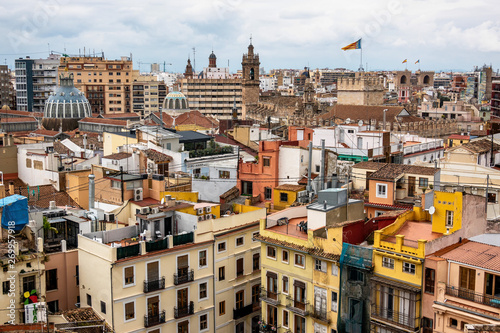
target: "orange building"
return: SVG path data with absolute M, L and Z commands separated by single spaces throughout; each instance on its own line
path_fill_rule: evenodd
M 313 140 L 314 131 L 312 128 L 296 126 L 289 126 L 288 131 L 288 139 L 291 141 L 298 141 L 300 147 L 307 148 L 309 143 Z
M 279 156 L 280 146 L 284 145 L 293 146 L 297 146 L 297 142 L 277 141 L 259 141 L 259 147 L 258 160 L 255 162 L 247 162 L 239 161 L 239 174 L 237 186 L 241 194 L 252 196 L 252 202 L 267 201 L 273 202 L 273 189 L 279 185 Z

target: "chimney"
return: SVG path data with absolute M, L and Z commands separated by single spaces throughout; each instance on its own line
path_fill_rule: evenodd
M 95 175 L 93 174 L 91 174 L 88 176 L 89 180 L 89 210 L 94 208 L 95 196 Z

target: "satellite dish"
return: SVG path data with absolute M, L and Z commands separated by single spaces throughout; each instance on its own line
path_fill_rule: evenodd
M 358 126 L 362 127 L 360 126 L 363 126 L 363 121 L 361 120 L 359 120 L 358 125 Z
M 435 213 L 435 207 L 433 206 L 432 205 L 429 209 L 429 214 L 432 215 Z
M 347 118 L 345 121 L 346 124 L 350 124 L 351 120 L 350 118 Z

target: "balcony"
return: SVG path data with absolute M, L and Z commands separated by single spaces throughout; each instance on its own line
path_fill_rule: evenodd
M 308 306 L 308 302 L 306 301 L 300 301 L 296 299 L 293 296 L 289 295 L 287 297 L 288 302 L 286 306 L 289 310 L 299 315 L 303 316 L 307 316 L 309 315 Z
M 279 293 L 270 291 L 268 291 L 264 288 L 261 288 L 261 292 L 260 299 L 265 302 L 275 306 L 280 304 Z
M 273 333 L 277 332 L 278 326 L 277 327 L 276 323 L 267 323 L 263 321 L 259 321 L 259 326 L 260 332 L 267 333 Z
M 175 285 L 179 285 L 185 283 L 190 282 L 194 280 L 194 271 L 193 269 L 189 270 L 188 268 L 187 272 L 183 273 L 179 272 L 178 273 L 174 273 L 174 283 Z
M 194 312 L 194 304 L 191 300 L 191 302 L 189 302 L 189 305 L 182 307 L 174 307 L 174 318 L 177 319 L 187 316 L 192 315 Z
M 154 315 L 149 314 L 144 316 L 144 325 L 146 328 L 160 324 L 165 323 L 165 311 L 164 309 L 161 313 Z
M 158 280 L 144 281 L 144 293 L 146 293 L 163 289 L 165 288 L 165 277 L 162 277 L 162 278 Z
M 311 317 L 312 317 L 317 320 L 327 324 L 329 325 L 330 323 L 330 319 L 328 318 L 327 311 L 326 309 L 318 309 L 313 307 L 311 312 L 310 313 Z
M 417 318 L 414 314 L 404 313 L 399 312 L 394 310 L 383 307 L 372 305 L 371 316 L 372 314 L 372 319 L 380 320 L 398 326 L 414 330 L 420 327 L 420 318 Z M 414 306 L 418 306 L 417 304 Z
M 489 295 L 482 293 L 477 293 L 472 290 L 446 285 L 446 295 L 448 295 L 471 301 L 477 303 L 497 308 L 500 308 L 500 298 Z
M 246 316 L 250 314 L 254 311 L 254 306 L 253 304 L 249 304 L 249 305 L 242 307 L 238 309 L 233 309 L 233 319 L 236 320 Z

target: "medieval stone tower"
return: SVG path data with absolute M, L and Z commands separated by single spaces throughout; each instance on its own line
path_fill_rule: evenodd
M 337 92 L 338 104 L 355 105 L 382 105 L 385 91 L 383 80 L 378 77 L 358 75 L 358 73 L 355 78 L 341 77 L 337 82 Z
M 259 75 L 259 69 L 260 63 L 258 54 L 254 54 L 254 48 L 251 41 L 248 47 L 248 53 L 243 55 L 242 62 L 242 118 L 246 120 L 246 112 L 248 108 L 252 106 L 256 106 L 259 100 L 259 88 L 260 84 Z

